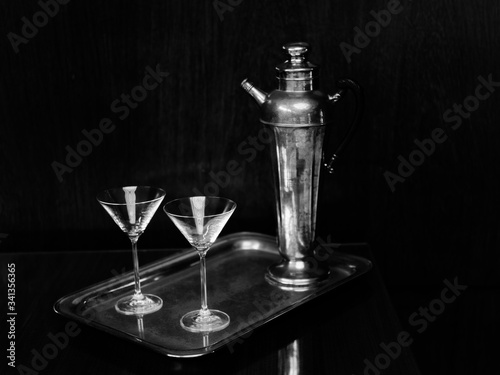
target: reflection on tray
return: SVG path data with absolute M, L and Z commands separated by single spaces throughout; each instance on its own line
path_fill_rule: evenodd
M 162 310 L 142 317 L 126 316 L 115 312 L 114 305 L 117 300 L 130 292 L 133 287 L 133 275 L 127 274 L 110 279 L 62 298 L 54 306 L 56 312 L 122 338 L 128 339 L 168 356 L 179 357 L 197 357 L 225 347 L 230 351 L 255 329 L 294 308 L 367 272 L 371 267 L 371 262 L 365 258 L 341 253 L 332 257 L 330 264 L 330 276 L 314 289 L 300 291 L 288 290 L 269 284 L 265 279 L 266 268 L 280 259 L 275 238 L 260 234 L 242 232 L 223 237 L 210 249 L 208 275 L 210 281 L 208 288 L 212 304 L 229 314 L 232 320 L 226 329 L 206 335 L 185 331 L 179 324 L 180 317 L 187 311 L 199 308 L 199 271 L 196 252 L 183 253 L 163 259 L 141 268 L 141 283 L 144 291 L 160 296 L 164 302 Z

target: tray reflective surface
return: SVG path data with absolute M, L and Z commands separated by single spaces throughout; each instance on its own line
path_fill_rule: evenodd
M 211 353 L 228 345 L 260 326 L 302 304 L 368 271 L 372 266 L 370 261 L 364 258 L 335 251 L 329 256 L 330 276 L 314 289 L 298 291 L 285 289 L 268 283 L 265 278 L 267 267 L 281 260 L 275 237 L 254 233 L 241 232 L 222 237 L 210 249 L 207 256 L 208 307 L 226 312 L 231 318 L 229 326 L 221 331 L 205 334 L 188 332 L 181 327 L 180 318 L 187 312 L 200 308 L 199 257 L 195 250 L 189 249 L 180 254 L 159 260 L 140 268 L 142 292 L 160 296 L 163 300 L 163 308 L 157 312 L 141 317 L 120 315 L 114 307 L 117 300 L 134 292 L 134 282 L 132 272 L 115 277 L 61 298 L 54 304 L 54 310 L 59 314 L 112 334 L 135 342 L 168 356 L 177 357 L 194 357 Z

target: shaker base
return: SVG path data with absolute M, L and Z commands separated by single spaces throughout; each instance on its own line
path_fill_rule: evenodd
M 320 283 L 328 277 L 330 270 L 326 265 L 314 262 L 315 263 L 299 260 L 301 261 L 296 261 L 284 260 L 280 263 L 269 266 L 265 276 L 266 280 L 271 284 L 287 290 L 294 290 L 298 291 L 303 290 L 308 290 L 316 287 Z

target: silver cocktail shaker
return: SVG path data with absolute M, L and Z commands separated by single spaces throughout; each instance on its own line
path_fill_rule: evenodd
M 362 100 L 361 88 L 354 81 L 347 79 L 336 82 L 340 90 L 334 95 L 327 95 L 318 90 L 318 67 L 305 59 L 308 43 L 299 42 L 287 44 L 283 47 L 292 58 L 276 67 L 279 88 L 267 94 L 245 79 L 240 85 L 255 99 L 261 109 L 260 121 L 272 137 L 271 152 L 275 182 L 275 190 L 277 207 L 278 243 L 282 261 L 269 267 L 266 277 L 270 282 L 289 287 L 312 287 L 328 276 L 329 270 L 327 264 L 314 258 L 312 245 L 315 239 L 316 218 L 318 198 L 318 188 L 323 156 L 323 145 L 326 126 L 332 126 L 332 106 L 343 96 L 347 88 L 354 92 L 357 104 L 356 115 L 347 132 L 330 161 L 325 165 L 331 173 L 334 160 L 351 138 L 357 126 Z

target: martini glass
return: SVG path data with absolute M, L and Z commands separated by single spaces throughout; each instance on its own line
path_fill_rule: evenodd
M 196 249 L 200 257 L 201 299 L 201 309 L 189 312 L 181 318 L 181 326 L 185 329 L 192 332 L 212 332 L 221 330 L 229 326 L 230 318 L 226 313 L 216 310 L 208 309 L 206 271 L 206 254 L 236 208 L 236 203 L 228 199 L 217 197 L 196 196 L 192 197 L 177 199 L 167 203 L 164 207 L 165 212 L 192 246 Z
M 137 243 L 139 238 L 146 228 L 162 201 L 166 192 L 158 188 L 143 186 L 128 186 L 102 191 L 97 195 L 97 199 L 119 227 L 128 235 L 132 245 L 134 271 L 135 291 L 133 295 L 122 298 L 116 303 L 115 308 L 118 312 L 127 315 L 144 315 L 157 311 L 162 307 L 163 303 L 160 297 L 149 294 L 143 294 L 141 291 L 137 250 Z

